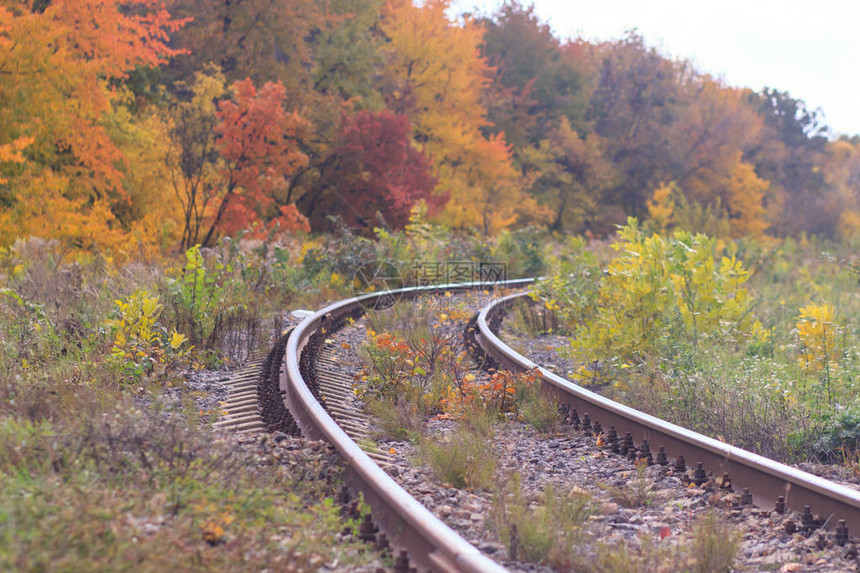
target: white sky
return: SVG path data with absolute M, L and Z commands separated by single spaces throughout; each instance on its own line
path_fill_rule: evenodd
M 648 46 L 655 47 L 666 56 L 691 60 L 698 70 L 723 79 L 728 85 L 751 88 L 757 91 L 766 86 L 789 92 L 791 96 L 805 101 L 809 109 L 821 108 L 826 123 L 837 134 L 860 134 L 860 3 L 855 0 L 823 0 L 802 2 L 795 0 L 728 0 L 704 2 L 693 0 L 534 0 L 535 10 L 542 22 L 548 23 L 558 37 L 603 40 L 621 38 L 626 30 L 636 27 Z M 501 4 L 501 0 L 453 0 L 450 14 L 455 15 L 465 11 L 491 13 Z M 522 5 L 529 6 L 529 0 L 522 0 Z

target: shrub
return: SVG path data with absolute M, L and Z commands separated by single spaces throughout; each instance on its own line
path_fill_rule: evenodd
M 536 318 L 540 318 L 541 327 L 532 329 L 545 331 L 561 329 L 561 332 L 572 332 L 594 314 L 598 300 L 598 286 L 602 273 L 596 257 L 588 248 L 585 240 L 576 236 L 568 239 L 562 254 L 549 258 L 550 274 L 536 282 L 531 291 L 531 298 L 538 303 L 538 314 L 530 313 L 532 325 Z M 553 315 L 548 319 L 547 314 Z
M 111 327 L 114 339 L 111 351 L 111 361 L 121 370 L 135 377 L 139 377 L 144 374 L 151 374 L 157 365 L 171 365 L 187 355 L 191 348 L 182 349 L 187 339 L 175 330 L 168 335 L 166 328 L 158 322 L 162 309 L 157 297 L 151 295 L 145 291 L 138 290 L 125 300 L 115 300 L 116 307 L 111 318 L 105 321 L 105 326 Z
M 212 270 L 208 269 L 198 244 L 185 252 L 186 263 L 182 269 L 172 271 L 179 276 L 167 278 L 166 288 L 173 312 L 176 329 L 186 333 L 193 344 L 201 346 L 206 343 L 215 326 L 215 321 L 221 301 L 222 289 L 221 280 L 225 272 L 230 271 L 222 264 L 217 262 Z
M 679 342 L 694 348 L 706 341 L 712 343 L 740 337 L 751 329 L 754 322 L 750 316 L 752 299 L 742 285 L 748 280 L 748 273 L 736 259 L 724 257 L 715 259 L 716 241 L 701 235 L 679 232 L 667 240 L 658 235 L 646 237 L 639 229 L 635 218 L 620 230 L 620 241 L 613 246 L 620 253 L 610 264 L 599 286 L 599 305 L 586 323 L 578 331 L 572 347 L 575 351 L 600 359 L 612 358 L 624 362 L 643 363 L 650 356 L 664 354 Z
M 832 378 L 838 367 L 838 362 L 836 352 L 836 339 L 840 331 L 840 327 L 834 319 L 835 311 L 833 306 L 829 304 L 815 304 L 811 303 L 800 309 L 800 315 L 796 324 L 797 334 L 801 344 L 799 362 L 802 368 L 808 373 L 816 373 L 820 375 L 828 404 L 833 403 L 833 396 L 831 384 Z

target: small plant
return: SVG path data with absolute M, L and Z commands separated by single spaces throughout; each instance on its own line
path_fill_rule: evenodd
M 639 548 L 634 548 L 630 542 L 612 543 L 600 542 L 596 544 L 594 557 L 587 570 L 594 571 L 598 573 L 657 573 L 681 571 L 685 573 L 691 573 L 691 569 L 680 555 L 676 547 L 663 544 L 650 535 L 641 535 L 639 539 Z
M 222 289 L 220 282 L 220 275 L 229 270 L 221 263 L 216 264 L 213 271 L 208 270 L 200 250 L 200 245 L 196 245 L 185 252 L 186 264 L 178 273 L 177 277 L 167 279 L 167 291 L 173 306 L 177 328 L 187 333 L 193 344 L 201 345 L 206 342 L 215 326 L 216 314 L 221 301 Z
M 723 521 L 713 512 L 709 512 L 704 516 L 699 518 L 693 526 L 693 541 L 690 553 L 693 564 L 693 571 L 697 573 L 726 573 L 731 571 L 742 538 L 739 532 Z
M 190 348 L 182 348 L 186 341 L 186 337 L 174 330 L 169 336 L 167 330 L 158 322 L 162 309 L 156 297 L 141 289 L 129 296 L 127 300 L 115 300 L 116 306 L 112 317 L 103 323 L 112 329 L 114 339 L 111 350 L 111 360 L 123 371 L 135 377 L 152 373 L 155 367 L 161 364 L 174 363 L 188 354 Z
M 505 370 L 491 372 L 489 379 L 480 380 L 473 374 L 466 374 L 458 384 L 448 386 L 446 396 L 442 401 L 442 405 L 446 412 L 457 417 L 464 417 L 479 409 L 483 409 L 491 412 L 496 416 L 510 415 L 516 419 L 520 405 L 527 393 L 532 392 L 539 379 L 538 371 L 515 373 Z
M 380 429 L 380 437 L 402 440 L 407 440 L 414 443 L 418 443 L 423 435 L 426 409 L 421 407 L 422 402 L 418 400 L 413 400 L 403 395 L 387 397 L 368 397 L 365 405 L 368 411 L 375 416 L 375 420 Z
M 567 493 L 558 492 L 552 485 L 547 485 L 539 499 L 527 500 L 523 494 L 518 473 L 500 481 L 495 493 L 491 521 L 507 547 L 510 557 L 536 563 L 545 563 L 562 570 L 570 569 L 571 563 L 577 561 L 577 554 L 588 541 L 589 535 L 586 529 L 587 520 L 594 512 L 590 496 L 585 492 L 574 490 Z
M 596 545 L 594 561 L 587 569 L 603 573 L 682 571 L 692 573 L 725 573 L 733 570 L 733 565 L 741 539 L 739 532 L 721 519 L 712 511 L 694 521 L 692 532 L 692 539 L 687 543 L 677 545 L 665 544 L 654 536 L 645 534 L 640 536 L 638 549 L 625 542 L 610 545 L 601 542 Z
M 838 366 L 836 352 L 836 338 L 841 330 L 834 317 L 835 311 L 831 304 L 815 304 L 811 303 L 800 309 L 800 315 L 796 324 L 797 334 L 801 344 L 799 362 L 801 367 L 808 373 L 819 373 L 825 390 L 828 403 L 832 403 L 833 399 L 831 385 L 832 377 Z
M 636 468 L 636 476 L 620 487 L 604 487 L 608 492 L 614 501 L 623 507 L 630 508 L 644 507 L 651 504 L 653 497 L 653 484 L 646 474 L 647 464 L 643 462 L 637 461 L 635 466 Z
M 519 408 L 519 417 L 538 431 L 545 434 L 549 434 L 558 430 L 562 421 L 559 411 L 558 401 L 553 397 L 541 391 L 539 383 L 526 389 Z
M 850 408 L 832 415 L 824 416 L 824 427 L 815 432 L 818 437 L 812 446 L 812 453 L 814 458 L 823 463 L 841 462 L 855 473 L 859 471 L 858 464 L 860 457 L 860 412 L 855 408 Z
M 491 488 L 497 463 L 491 441 L 465 426 L 461 425 L 454 434 L 438 442 L 425 440 L 420 443 L 420 450 L 430 466 L 442 482 L 458 488 L 479 489 Z

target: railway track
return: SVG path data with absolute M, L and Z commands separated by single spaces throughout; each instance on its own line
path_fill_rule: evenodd
M 427 571 L 500 572 L 506 570 L 473 547 L 405 491 L 382 469 L 388 462 L 385 454 L 366 452 L 357 444 L 367 437 L 367 423 L 347 405 L 352 383 L 338 371 L 331 335 L 369 309 L 385 307 L 395 301 L 438 292 L 486 289 L 485 283 L 470 283 L 405 289 L 370 294 L 334 303 L 311 315 L 280 339 L 259 369 L 256 389 L 261 422 L 255 422 L 253 429 L 279 430 L 331 443 L 345 461 L 348 489 L 342 492 L 340 502 L 347 506 L 359 496 L 373 509 L 362 524 L 359 536 L 379 547 L 394 546 L 394 572 Z M 834 530 L 838 545 L 849 541 L 848 530 L 860 531 L 860 493 L 850 489 L 661 420 L 595 394 L 540 367 L 505 345 L 495 334 L 505 310 L 525 292 L 494 300 L 471 321 L 466 345 L 483 358 L 483 364 L 517 371 L 537 369 L 546 392 L 552 393 L 567 410 L 574 426 L 586 432 L 603 432 L 611 449 L 616 443 L 628 450 L 628 455 L 673 465 L 678 469 L 690 462 L 697 468 L 693 479 L 723 478 L 737 491 L 744 491 L 747 502 L 763 508 L 807 510 L 797 525 L 798 530 L 823 527 Z M 237 397 L 247 402 L 247 374 L 237 377 Z M 528 286 L 533 278 L 497 284 L 495 288 Z
M 246 433 L 256 433 L 262 431 L 265 427 L 258 413 L 257 384 L 262 364 L 261 360 L 254 358 L 246 363 L 243 367 L 237 370 L 224 384 L 227 388 L 227 396 L 221 405 L 221 409 L 224 413 L 214 427 Z
M 527 294 L 521 293 L 497 299 L 481 310 L 475 320 L 474 341 L 486 355 L 487 361 L 516 372 L 537 369 L 545 391 L 553 395 L 575 424 L 586 432 L 603 433 L 610 448 L 624 436 L 628 442 L 628 454 L 631 458 L 655 460 L 683 469 L 691 461 L 696 469 L 694 479 L 708 480 L 718 478 L 721 483 L 728 483 L 736 491 L 743 491 L 747 501 L 765 510 L 773 508 L 780 513 L 792 508 L 802 514 L 799 524 L 792 522 L 797 531 L 812 531 L 824 527 L 834 532 L 837 545 L 849 542 L 849 531 L 860 532 L 860 492 L 659 419 L 596 394 L 539 366 L 504 344 L 495 333 L 506 308 Z
M 390 544 L 395 547 L 395 573 L 426 570 L 447 572 L 500 573 L 506 570 L 483 554 L 435 516 L 391 478 L 350 436 L 335 420 L 345 414 L 333 398 L 332 388 L 339 391 L 342 398 L 347 381 L 335 379 L 332 386 L 331 372 L 326 373 L 325 362 L 321 358 L 330 335 L 371 308 L 382 308 L 396 301 L 439 292 L 526 286 L 534 279 L 522 279 L 489 285 L 482 282 L 407 288 L 364 295 L 332 304 L 304 319 L 287 337 L 281 365 L 277 345 L 267 360 L 271 365 L 260 378 L 261 407 L 263 411 L 280 407 L 277 397 L 281 396 L 289 411 L 288 417 L 278 429 L 299 429 L 308 438 L 325 440 L 334 446 L 344 460 L 349 491 L 342 494 L 341 504 L 360 494 L 373 511 L 363 522 L 359 536 L 380 546 Z M 347 424 L 347 429 L 355 435 L 363 430 L 362 424 Z M 270 420 L 266 427 L 271 428 L 278 422 Z

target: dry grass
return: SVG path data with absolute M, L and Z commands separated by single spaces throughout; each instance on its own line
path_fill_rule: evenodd
M 419 444 L 421 455 L 442 482 L 458 488 L 481 489 L 492 488 L 497 462 L 490 439 L 463 424 L 453 434 L 439 441 L 426 439 Z
M 340 541 L 340 532 L 353 523 L 342 518 L 332 502 L 341 470 L 318 456 L 282 467 L 269 454 L 215 435 L 209 428 L 210 415 L 200 411 L 182 381 L 182 370 L 201 360 L 198 355 L 153 376 L 131 377 L 107 363 L 113 338 L 104 325 L 114 301 L 141 287 L 156 293 L 162 270 L 159 266 L 138 264 L 111 272 L 103 259 L 65 265 L 51 254 L 51 248 L 36 240 L 0 256 L 0 347 L 0 571 L 208 571 L 313 570 L 336 558 L 347 566 L 372 560 L 358 543 Z M 224 318 L 225 331 L 247 327 L 252 318 Z M 248 352 L 247 338 L 231 343 L 240 352 Z
M 693 525 L 691 534 L 685 543 L 667 543 L 649 535 L 643 535 L 638 540 L 638 544 L 626 543 L 599 543 L 595 546 L 592 561 L 585 570 L 601 573 L 673 573 L 679 571 L 691 573 L 727 573 L 732 570 L 742 535 L 735 529 L 712 511 L 696 519 Z
M 544 563 L 560 570 L 570 570 L 582 561 L 583 553 L 592 536 L 587 523 L 594 511 L 589 494 L 575 490 L 566 493 L 557 491 L 551 486 L 547 486 L 541 495 L 533 499 L 528 499 L 521 489 L 519 476 L 515 474 L 499 481 L 495 492 L 491 522 L 508 549 L 510 558 L 537 563 Z

